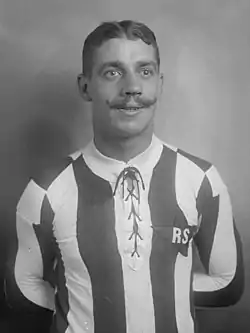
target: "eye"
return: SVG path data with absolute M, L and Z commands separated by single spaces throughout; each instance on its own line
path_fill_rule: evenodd
M 113 79 L 119 76 L 120 74 L 121 73 L 116 70 L 106 70 L 108 71 L 104 72 L 104 76 L 109 79 Z
M 143 68 L 141 71 L 141 75 L 144 77 L 149 77 L 153 75 L 153 70 L 148 68 Z

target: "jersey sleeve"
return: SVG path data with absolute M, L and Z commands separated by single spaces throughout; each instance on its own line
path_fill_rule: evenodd
M 241 240 L 234 221 L 231 203 L 228 191 L 219 174 L 215 167 L 211 166 L 205 173 L 203 180 L 199 189 L 196 202 L 199 220 L 199 230 L 194 239 L 194 242 L 197 247 L 200 259 L 204 267 L 205 273 L 195 273 L 193 283 L 195 306 L 207 307 L 226 306 L 235 304 L 240 298 L 243 292 L 244 286 L 244 275 Z
M 36 313 L 46 320 L 50 320 L 54 310 L 54 290 L 52 280 L 55 255 L 54 248 L 54 241 L 52 229 L 53 213 L 46 190 L 41 187 L 31 180 L 25 189 L 18 203 L 16 211 L 16 247 L 11 251 L 7 270 L 5 285 L 5 289 L 6 299 L 9 306 L 14 311 L 19 311 L 27 313 Z

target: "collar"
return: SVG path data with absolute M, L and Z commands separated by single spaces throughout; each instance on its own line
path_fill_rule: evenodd
M 82 153 L 85 161 L 89 168 L 97 175 L 113 183 L 115 183 L 119 174 L 120 174 L 123 169 L 129 166 L 137 168 L 144 177 L 146 177 L 151 174 L 153 169 L 157 163 L 162 153 L 163 145 L 160 139 L 159 140 L 154 134 L 152 137 L 151 143 L 147 149 L 143 152 L 127 162 L 120 161 L 106 156 L 101 153 L 96 147 L 93 140 L 86 146 Z

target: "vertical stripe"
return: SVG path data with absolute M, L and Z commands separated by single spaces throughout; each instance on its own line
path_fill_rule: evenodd
M 172 242 L 173 228 L 176 207 L 175 184 L 176 153 L 165 147 L 164 148 L 161 157 L 153 172 L 150 186 L 149 199 L 153 231 L 152 246 L 150 261 L 150 265 L 152 288 L 155 316 L 155 333 L 177 333 L 177 328 L 175 310 L 175 297 L 174 293 L 175 289 L 174 278 L 175 265 L 177 253 L 177 248 L 173 246 Z
M 189 246 L 193 248 L 188 252 L 186 260 L 190 260 L 192 263 L 185 274 L 182 277 L 184 283 L 183 287 L 181 284 L 181 277 L 179 284 L 184 288 L 185 298 L 183 298 L 183 304 L 179 299 L 179 306 L 176 305 L 176 311 L 185 305 L 185 314 L 189 331 L 194 332 L 198 331 L 195 317 L 193 283 L 193 275 L 194 244 L 192 240 L 198 229 L 198 214 L 196 206 L 196 198 L 202 182 L 204 178 L 204 174 L 203 170 L 208 168 L 211 164 L 178 150 L 176 172 L 176 196 L 178 207 L 179 207 L 178 212 L 179 212 L 178 217 L 180 228 L 186 226 L 190 232 L 189 236 L 191 241 Z M 181 326 L 183 321 L 182 316 L 177 314 L 177 322 L 178 330 L 184 329 Z M 176 293 L 180 289 L 176 286 Z M 186 277 L 189 282 L 189 287 L 186 281 Z M 186 303 L 189 298 L 189 304 Z M 184 250 L 181 254 L 185 254 Z M 183 245 L 179 246 L 183 248 Z M 178 298 L 180 299 L 181 294 Z
M 93 174 L 87 166 L 82 158 L 79 158 L 74 165 L 75 175 L 78 187 L 79 195 L 77 223 L 77 234 L 80 252 L 90 275 L 92 286 L 93 302 L 95 333 L 101 333 L 105 332 L 114 333 L 126 333 L 126 328 L 125 305 L 123 276 L 121 260 L 118 249 L 115 228 L 114 200 L 111 187 L 108 182 Z
M 190 279 L 189 294 L 190 310 L 192 318 L 194 325 L 194 331 L 195 333 L 198 332 L 197 322 L 196 319 L 196 315 L 194 303 L 194 299 L 193 282 L 194 272 L 194 268 L 193 261 L 194 263 L 195 254 L 194 241 L 192 241 L 192 263 Z
M 201 260 L 207 272 L 209 272 L 209 262 L 213 244 L 214 240 L 215 231 L 217 226 L 218 215 L 219 209 L 219 196 L 213 197 L 212 193 L 212 189 L 207 176 L 205 176 L 200 188 L 197 199 L 197 209 L 199 214 L 202 218 L 200 227 L 198 232 L 195 238 L 195 242 L 197 246 Z
M 53 318 L 53 322 L 51 330 L 52 333 L 65 333 L 68 327 L 67 313 L 68 314 L 70 309 L 68 297 L 68 291 L 66 285 L 65 270 L 62 258 L 59 247 L 57 247 L 57 260 L 56 271 L 55 273 L 57 278 L 57 282 L 55 298 L 56 314 Z
M 146 189 L 145 191 L 141 191 L 140 216 L 142 220 L 139 223 L 139 231 L 143 239 L 139 243 L 139 251 L 140 257 L 131 257 L 133 246 L 128 240 L 131 234 L 132 226 L 132 222 L 126 218 L 129 216 L 130 208 L 126 206 L 128 202 L 124 202 L 119 191 L 116 192 L 115 201 L 116 223 L 116 231 L 118 242 L 118 247 L 122 260 L 122 264 L 124 280 L 124 284 L 126 307 L 126 318 L 127 332 L 132 333 L 137 332 L 150 333 L 154 333 L 155 329 L 154 312 L 149 262 L 149 259 L 151 251 L 152 233 L 150 213 L 148 203 L 148 180 L 144 178 Z M 134 265 L 130 265 L 133 258 Z
M 175 266 L 175 274 L 174 272 L 175 280 L 175 305 L 176 317 L 177 321 L 178 333 L 194 333 L 194 326 L 192 317 L 190 312 L 190 283 L 191 279 L 192 257 L 192 245 L 190 241 L 188 251 L 188 256 L 186 257 L 179 253 L 178 253 Z
M 57 192 L 55 188 L 52 197 L 56 199 L 56 192 L 61 193 L 65 185 L 68 185 L 61 202 L 61 206 L 56 211 L 53 227 L 56 240 L 58 253 L 57 256 L 58 261 L 56 271 L 58 283 L 57 288 L 56 301 L 57 313 L 54 319 L 54 324 L 52 332 L 63 332 L 70 333 L 90 331 L 94 331 L 93 318 L 93 308 L 91 284 L 89 274 L 80 254 L 77 237 L 77 218 L 78 196 L 78 190 L 73 169 L 73 167 L 69 167 L 64 173 L 61 180 L 58 184 Z
M 52 230 L 52 226 L 54 215 L 54 213 L 49 202 L 47 195 L 45 195 L 43 201 L 41 209 L 41 221 L 39 225 L 34 224 L 33 227 L 34 230 L 39 243 L 41 253 L 43 262 L 43 280 L 51 282 L 54 261 L 55 255 L 54 250 L 55 250 L 54 246 L 55 246 L 53 234 Z

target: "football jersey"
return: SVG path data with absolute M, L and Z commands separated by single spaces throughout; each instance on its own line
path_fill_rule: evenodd
M 166 144 L 154 135 L 151 144 L 144 152 L 126 163 L 105 156 L 99 152 L 92 141 L 82 150 L 70 156 L 52 170 L 30 180 L 19 201 L 16 214 L 16 222 L 18 245 L 13 272 L 17 293 L 31 304 L 54 311 L 51 333 L 197 333 L 194 306 L 223 306 L 236 303 L 242 288 L 243 277 L 240 239 L 234 224 L 231 204 L 227 189 L 216 169 L 212 164 Z M 198 250 L 205 273 L 195 273 L 193 260 L 195 246 Z M 54 284 L 48 278 L 50 271 L 54 272 Z

